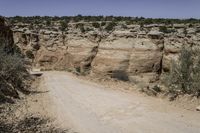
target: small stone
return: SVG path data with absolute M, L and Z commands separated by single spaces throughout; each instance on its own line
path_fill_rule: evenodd
M 196 110 L 199 111 L 200 111 L 200 106 L 196 107 Z

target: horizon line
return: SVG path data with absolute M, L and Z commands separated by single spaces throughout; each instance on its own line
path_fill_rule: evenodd
M 29 16 L 23 15 L 13 15 L 9 16 L 3 15 L 0 14 L 0 16 L 7 17 L 5 18 L 18 17 L 16 16 L 21 17 L 37 17 L 35 16 L 43 17 L 60 17 L 58 18 L 65 17 L 76 17 L 80 15 L 83 17 L 89 16 L 96 17 L 102 16 L 105 17 L 111 17 L 109 16 L 118 17 L 124 17 L 137 18 L 152 19 L 177 19 L 184 20 L 191 19 L 195 19 L 199 20 L 200 18 L 199 16 L 199 18 L 195 17 L 152 17 L 136 16 L 130 16 L 126 15 L 128 16 L 124 15 L 125 16 L 117 15 L 83 15 L 79 14 L 75 15 L 65 15 L 67 16 L 63 15 L 65 16 L 61 15 L 27 15 Z

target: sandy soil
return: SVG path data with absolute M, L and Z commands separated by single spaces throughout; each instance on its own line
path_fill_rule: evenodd
M 50 114 L 56 119 L 56 123 L 63 127 L 69 128 L 69 127 L 81 133 L 200 133 L 200 114 L 197 112 L 180 109 L 168 104 L 167 102 L 161 99 L 150 97 L 146 97 L 138 93 L 125 92 L 118 90 L 108 89 L 101 85 L 80 79 L 76 78 L 76 77 L 69 73 L 63 72 L 45 72 L 43 76 L 44 77 L 43 86 L 45 88 L 48 90 L 49 99 L 50 103 L 45 103 L 51 105 L 51 109 L 49 109 Z

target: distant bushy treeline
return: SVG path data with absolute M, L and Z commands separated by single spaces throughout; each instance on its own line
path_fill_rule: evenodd
M 165 24 L 169 24 L 178 23 L 176 24 L 183 23 L 189 23 L 193 24 L 196 23 L 200 23 L 200 19 L 191 18 L 189 19 L 177 19 L 153 18 L 135 17 L 131 17 L 113 16 L 86 16 L 78 15 L 76 16 L 64 16 L 60 17 L 56 16 L 52 17 L 48 16 L 35 16 L 25 17 L 19 16 L 11 17 L 7 18 L 9 19 L 11 23 L 19 22 L 28 23 L 32 23 L 34 22 L 35 24 L 40 23 L 45 21 L 49 23 L 49 21 L 59 21 L 76 22 L 82 21 L 87 22 L 104 21 L 113 21 L 115 22 L 124 21 L 128 24 Z

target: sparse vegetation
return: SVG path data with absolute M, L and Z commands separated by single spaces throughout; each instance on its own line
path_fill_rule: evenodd
M 127 25 L 123 24 L 122 23 L 121 28 L 126 29 L 128 29 Z
M 83 33 L 85 33 L 86 29 L 85 31 L 84 24 L 82 23 L 80 23 L 76 25 L 76 28 L 81 29 L 79 30 Z
M 99 23 L 95 22 L 91 24 L 94 26 L 92 27 L 99 28 L 100 28 L 101 25 Z
M 20 91 L 26 93 L 28 92 L 26 82 L 29 76 L 24 65 L 25 64 L 23 58 L 18 54 L 17 53 L 13 54 L 7 54 L 2 47 L 0 50 L 0 79 L 1 77 L 0 84 L 0 99 L 2 102 L 10 99 L 10 97 L 17 98 L 19 98 L 18 91 Z
M 46 26 L 51 26 L 51 21 L 50 20 L 46 20 Z
M 186 49 L 185 46 L 181 51 L 178 64 L 177 62 L 173 62 L 172 65 L 170 74 L 168 75 L 166 79 L 166 83 L 169 88 L 169 93 L 174 93 L 178 95 L 181 94 L 188 94 L 196 96 L 200 96 L 200 84 L 199 80 L 200 76 L 200 54 L 199 50 L 195 50 L 195 51 L 189 48 Z
M 105 26 L 106 24 L 106 22 L 101 22 L 101 26 Z
M 44 118 L 40 116 L 29 115 L 22 119 L 18 120 L 16 119 L 10 122 L 9 121 L 7 118 L 4 118 L 4 121 L 1 121 L 0 126 L 0 132 L 3 133 L 33 133 L 37 132 L 46 133 L 67 133 L 68 131 L 68 130 L 57 128 L 53 125 L 49 123 L 51 123 L 51 120 L 47 118 Z
M 63 33 L 68 27 L 68 22 L 64 21 L 61 21 L 60 23 L 61 27 L 60 25 L 60 29 Z
M 39 50 L 40 49 L 40 45 L 38 43 L 34 45 L 33 44 L 33 48 L 36 50 Z
M 166 26 L 161 26 L 160 28 L 159 26 L 159 31 L 165 33 L 169 33 L 170 32 Z
M 112 31 L 117 24 L 114 22 L 110 22 L 112 23 L 108 23 L 108 24 L 105 28 L 106 31 L 108 32 Z
M 29 23 L 33 22 L 36 24 L 42 23 L 46 21 L 46 24 L 51 24 L 48 22 L 55 21 L 65 21 L 80 22 L 82 21 L 87 22 L 92 22 L 96 23 L 98 21 L 102 21 L 102 22 L 106 21 L 110 21 L 115 22 L 125 21 L 127 25 L 132 24 L 169 24 L 167 25 L 175 23 L 180 24 L 180 23 L 189 24 L 193 24 L 200 23 L 200 19 L 196 19 L 192 18 L 188 19 L 168 19 L 156 18 L 158 19 L 139 17 L 131 17 L 113 16 L 86 16 L 78 15 L 76 16 L 66 16 L 60 17 L 56 16 L 52 17 L 48 16 L 40 17 L 41 16 L 24 17 L 18 16 L 7 18 L 11 21 L 10 22 L 14 23 L 18 22 Z
M 34 59 L 34 55 L 32 51 L 31 50 L 27 50 L 29 51 L 26 51 L 26 56 L 30 59 Z

